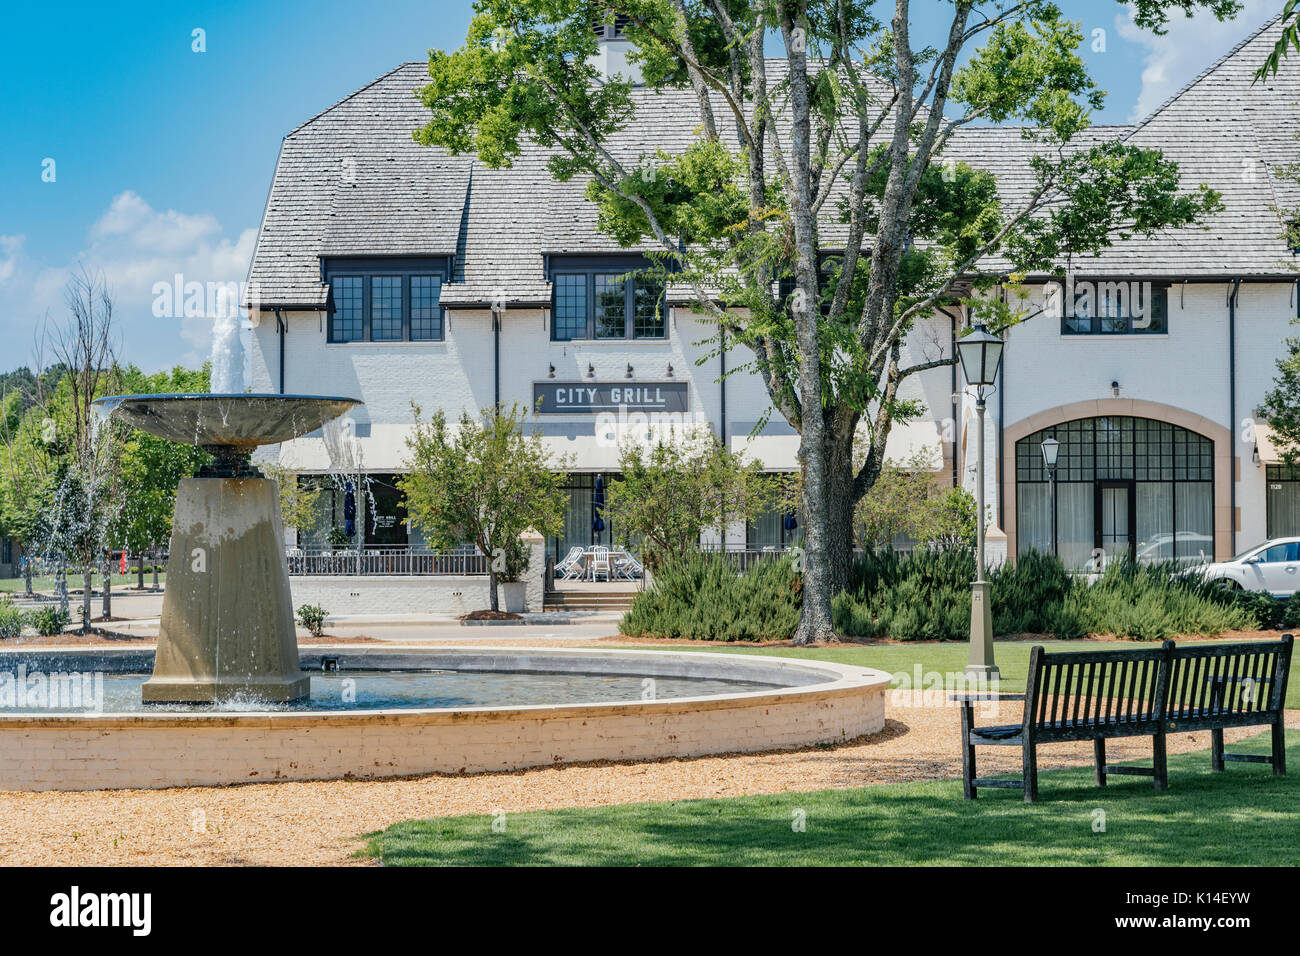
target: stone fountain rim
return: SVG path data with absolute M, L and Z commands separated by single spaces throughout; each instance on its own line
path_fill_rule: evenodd
M 209 399 L 220 400 L 241 399 L 315 401 L 338 402 L 347 402 L 355 404 L 364 404 L 361 399 L 343 396 L 289 393 L 242 393 L 139 393 L 105 396 L 94 400 L 93 404 L 120 403 L 130 401 L 169 399 L 194 400 Z

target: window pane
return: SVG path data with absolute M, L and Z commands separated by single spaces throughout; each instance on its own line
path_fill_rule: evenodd
M 638 275 L 634 281 L 634 320 L 633 335 L 637 338 L 660 338 L 664 336 L 664 287 L 660 277 L 656 275 Z
M 347 342 L 361 340 L 363 332 L 362 276 L 343 276 L 332 279 L 332 293 L 334 309 L 330 319 L 330 340 L 336 342 Z
M 401 340 L 403 336 L 402 327 L 402 278 L 398 276 L 379 276 L 371 277 L 371 339 L 375 341 Z
M 1169 482 L 1147 482 L 1139 481 L 1136 485 L 1136 528 L 1138 539 L 1135 559 L 1140 563 L 1151 563 L 1169 560 L 1174 557 L 1174 516 L 1173 512 L 1174 486 Z
M 1051 552 L 1053 544 L 1051 522 L 1051 485 L 1047 483 L 1032 483 L 1019 486 L 1017 490 L 1017 505 L 1018 553 L 1022 555 L 1030 551 Z
M 439 304 L 441 280 L 439 276 L 411 276 L 411 340 L 417 341 L 442 340 L 444 335 L 442 310 Z
M 1091 561 L 1094 547 L 1093 487 L 1092 483 L 1062 483 L 1057 486 L 1058 501 L 1057 534 L 1061 558 L 1067 569 L 1074 570 L 1085 567 Z
M 1300 535 L 1300 481 L 1286 480 L 1281 476 L 1290 473 L 1279 466 L 1268 466 L 1268 478 L 1266 496 L 1266 533 L 1269 538 Z
M 587 277 L 583 275 L 555 275 L 555 312 L 553 324 L 555 340 L 567 340 L 575 338 L 585 338 L 587 334 Z
M 596 274 L 595 279 L 595 337 L 600 338 L 618 338 L 626 336 L 626 285 L 621 275 L 608 275 Z
M 1176 510 L 1175 521 L 1177 533 L 1175 548 L 1177 558 L 1181 560 L 1194 559 L 1202 561 L 1213 555 L 1213 485 L 1209 482 L 1178 484 L 1176 491 Z

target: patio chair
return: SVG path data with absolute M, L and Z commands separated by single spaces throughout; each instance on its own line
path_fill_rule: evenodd
M 630 553 L 625 553 L 615 559 L 615 570 L 616 576 L 629 581 L 634 580 L 642 574 L 643 568 L 638 559 Z
M 582 546 L 574 546 L 563 559 L 556 564 L 555 569 L 561 576 L 563 580 L 575 580 L 581 577 L 584 571 L 583 550 Z
M 603 546 L 596 546 L 592 552 L 592 563 L 591 568 L 593 580 L 597 580 L 603 571 L 606 581 L 612 580 L 612 569 L 613 565 L 610 556 L 610 548 Z

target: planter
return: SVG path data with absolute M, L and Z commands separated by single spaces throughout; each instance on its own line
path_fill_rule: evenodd
M 521 613 L 525 610 L 526 582 L 502 582 L 498 584 L 501 610 L 510 613 Z

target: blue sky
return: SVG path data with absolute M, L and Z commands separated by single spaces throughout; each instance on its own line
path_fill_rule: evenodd
M 194 365 L 207 354 L 211 320 L 156 318 L 151 314 L 152 284 L 178 273 L 203 282 L 244 279 L 281 137 L 291 128 L 403 61 L 423 59 L 428 48 L 453 49 L 462 41 L 471 12 L 471 0 L 382 0 L 378 3 L 227 0 L 219 3 L 155 2 L 10 4 L 0 36 L 0 89 L 6 106 L 0 116 L 0 334 L 6 344 L 0 370 L 28 362 L 34 330 L 47 309 L 55 320 L 62 315 L 60 291 L 69 269 L 79 262 L 106 272 L 117 299 L 125 358 L 151 370 L 182 361 Z M 1168 35 L 1158 38 L 1134 29 L 1122 5 L 1110 0 L 1064 0 L 1061 5 L 1091 38 L 1083 49 L 1093 75 L 1110 96 L 1097 122 L 1122 123 L 1149 111 L 1280 9 L 1283 0 L 1245 0 L 1245 11 L 1233 24 L 1177 19 Z M 1090 50 L 1092 30 L 1105 30 L 1105 52 Z M 202 28 L 206 52 L 193 52 L 193 30 Z M 51 159 L 54 181 L 43 180 Z M 948 4 L 932 0 L 937 14 Z

